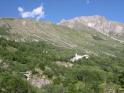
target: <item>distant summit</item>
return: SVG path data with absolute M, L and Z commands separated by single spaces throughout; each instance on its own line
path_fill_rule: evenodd
M 78 29 L 82 29 L 85 27 L 83 26 L 94 29 L 106 35 L 110 36 L 114 39 L 121 41 L 124 41 L 124 24 L 118 22 L 110 21 L 106 18 L 104 16 L 100 16 L 96 15 L 94 16 L 86 16 L 76 17 L 72 19 L 66 20 L 65 19 L 61 21 L 60 21 L 59 25 L 64 26 L 66 26 L 70 28 Z

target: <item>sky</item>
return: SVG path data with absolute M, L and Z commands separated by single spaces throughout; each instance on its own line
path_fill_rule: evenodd
M 53 22 L 56 23 L 63 19 L 69 19 L 80 16 L 90 16 L 97 15 L 104 16 L 110 20 L 122 22 L 124 23 L 124 0 L 0 0 L 0 17 L 8 17 L 25 18 L 33 18 L 37 20 L 48 20 Z

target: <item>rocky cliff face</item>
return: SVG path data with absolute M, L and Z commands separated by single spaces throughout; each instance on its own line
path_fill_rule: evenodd
M 121 42 L 121 40 L 124 41 L 124 24 L 120 23 L 107 20 L 105 17 L 101 16 L 81 16 L 83 17 L 78 17 L 68 20 L 63 20 L 58 24 L 64 26 L 65 26 L 76 29 L 83 29 L 85 27 L 92 28 L 102 33 L 112 37 L 114 39 L 120 40 Z

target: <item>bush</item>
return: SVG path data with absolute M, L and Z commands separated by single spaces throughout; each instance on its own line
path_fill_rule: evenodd
M 30 85 L 25 81 L 24 81 L 18 77 L 13 76 L 6 73 L 0 73 L 0 93 L 36 93 Z

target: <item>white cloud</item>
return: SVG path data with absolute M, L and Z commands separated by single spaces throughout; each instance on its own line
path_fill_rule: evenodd
M 21 12 L 23 12 L 24 11 L 22 7 L 18 7 L 18 11 Z
M 23 8 L 19 6 L 18 8 L 19 14 L 20 14 L 22 18 L 35 18 L 37 20 L 41 20 L 39 19 L 44 18 L 45 10 L 44 12 L 44 7 L 42 5 L 38 7 L 33 9 L 32 11 L 24 11 L 24 9 Z

